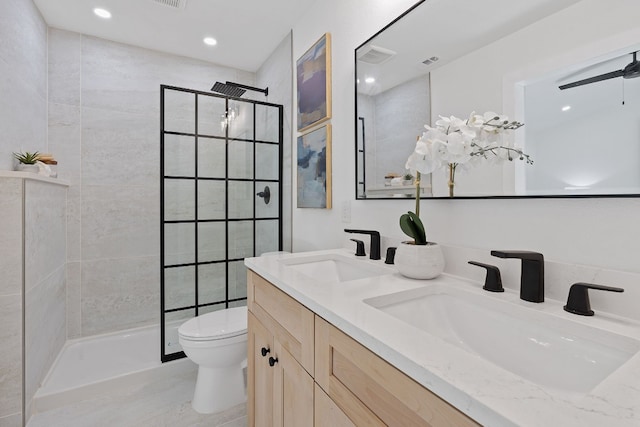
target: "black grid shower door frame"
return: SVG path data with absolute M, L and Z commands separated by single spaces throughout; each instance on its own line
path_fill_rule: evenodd
M 229 258 L 229 222 L 252 221 L 253 235 L 253 256 L 256 256 L 256 222 L 278 220 L 278 250 L 282 250 L 283 240 L 283 226 L 282 222 L 283 208 L 283 171 L 282 167 L 283 153 L 283 105 L 226 96 L 213 93 L 161 84 L 160 89 L 160 253 L 161 267 L 160 275 L 161 347 L 161 359 L 163 363 L 185 357 L 184 351 L 166 354 L 166 314 L 180 311 L 193 310 L 196 317 L 200 308 L 223 304 L 228 308 L 231 303 L 247 300 L 247 297 L 229 299 L 229 263 L 243 261 L 244 258 Z M 211 97 L 225 100 L 225 111 L 229 111 L 229 102 L 234 101 L 252 104 L 253 116 L 253 139 L 230 138 L 228 125 L 223 136 L 219 136 L 199 133 L 199 119 L 198 102 L 200 97 Z M 260 191 L 256 182 L 278 184 L 278 217 L 256 218 L 256 203 L 254 198 L 252 218 L 229 218 L 229 181 L 238 182 L 252 182 L 254 196 Z M 166 179 L 175 180 L 194 180 L 194 220 L 165 220 L 165 183 Z M 169 131 L 165 130 L 165 93 L 168 90 L 194 94 L 194 133 Z M 192 137 L 194 142 L 194 176 L 169 176 L 165 174 L 165 135 Z M 165 224 L 194 224 L 194 262 L 167 265 L 165 261 Z M 165 273 L 166 269 L 194 266 L 194 305 L 165 309 Z M 225 141 L 225 178 L 200 177 L 198 173 L 198 138 L 204 138 Z M 225 260 L 198 261 L 198 224 L 209 222 L 225 223 Z M 217 181 L 224 182 L 225 194 L 225 219 L 198 219 L 198 181 Z M 199 285 L 198 269 L 200 265 L 225 264 L 225 299 L 219 301 L 200 303 L 198 292 Z M 253 159 L 253 166 L 252 178 L 229 178 L 229 143 L 234 141 L 247 142 L 252 143 Z M 256 178 L 256 143 L 274 145 L 278 145 L 278 180 Z M 278 142 L 260 140 L 256 139 L 256 109 L 258 105 L 278 108 Z

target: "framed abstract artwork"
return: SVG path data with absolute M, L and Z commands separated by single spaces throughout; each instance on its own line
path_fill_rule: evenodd
M 331 209 L 331 125 L 327 124 L 297 138 L 297 208 L 316 208 Z
M 301 132 L 330 118 L 331 114 L 331 39 L 329 33 L 325 33 L 318 41 L 297 60 L 296 64 L 297 86 L 297 130 Z

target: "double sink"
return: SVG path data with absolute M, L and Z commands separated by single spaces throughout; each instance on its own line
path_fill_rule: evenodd
M 556 315 L 511 302 L 469 286 L 461 285 L 453 278 L 454 284 L 445 283 L 415 282 L 420 287 L 363 299 L 364 304 L 402 322 L 406 326 L 431 335 L 544 388 L 549 393 L 572 397 L 584 396 L 640 351 L 640 341 L 571 320 L 564 314 Z M 396 274 L 394 269 L 380 264 L 332 253 L 279 259 L 284 266 L 311 279 L 313 284 L 335 284 L 348 286 L 358 280 Z

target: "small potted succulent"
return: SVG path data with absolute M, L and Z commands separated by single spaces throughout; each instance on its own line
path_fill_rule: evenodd
M 38 165 L 36 163 L 39 159 L 40 154 L 38 151 L 32 152 L 24 151 L 26 152 L 13 153 L 15 159 L 19 162 L 15 169 L 18 171 L 26 171 L 31 172 L 38 173 L 39 169 Z

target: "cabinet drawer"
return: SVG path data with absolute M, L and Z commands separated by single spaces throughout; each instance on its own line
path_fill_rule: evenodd
M 316 315 L 316 356 L 315 379 L 318 384 L 351 420 L 356 425 L 422 426 L 443 427 L 480 426 L 443 400 L 401 372 L 321 318 Z
M 312 376 L 314 367 L 314 314 L 301 304 L 252 271 L 248 271 L 248 291 L 247 295 L 248 301 L 248 308 L 267 329 L 273 332 L 275 338 Z

